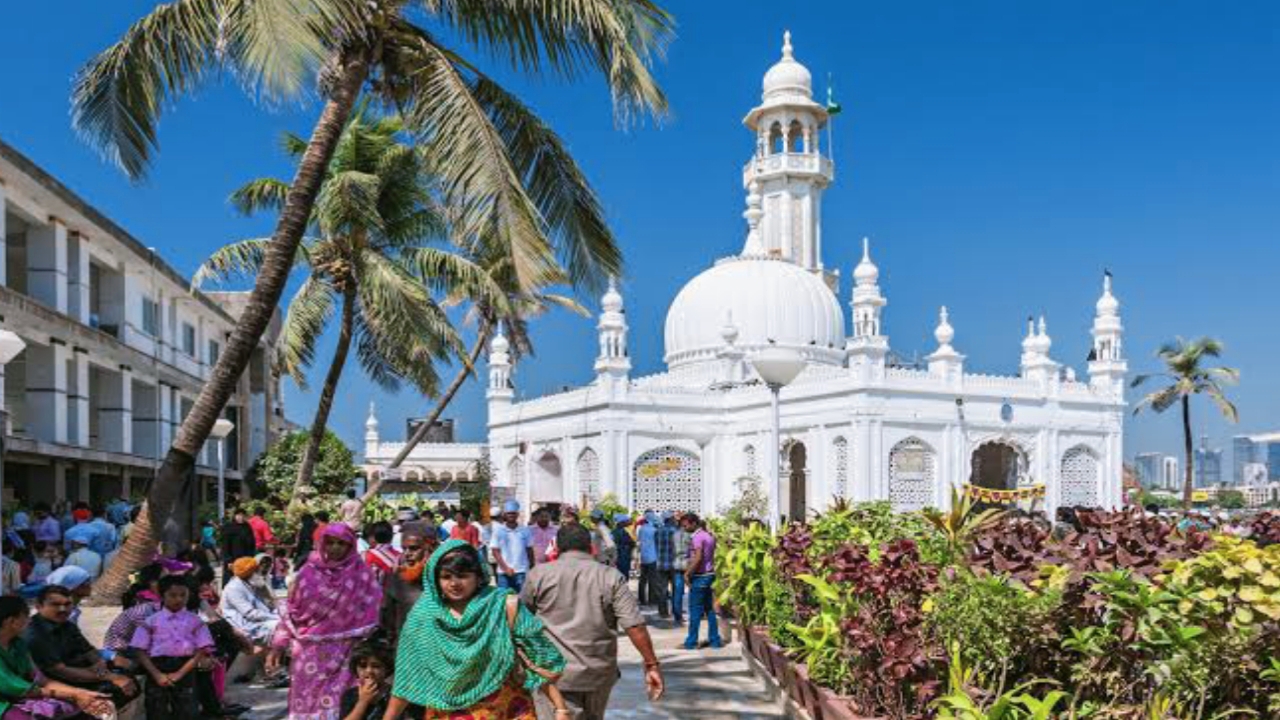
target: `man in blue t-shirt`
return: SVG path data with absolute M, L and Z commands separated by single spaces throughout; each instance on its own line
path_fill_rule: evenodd
M 535 562 L 531 539 L 527 528 L 519 525 L 520 504 L 514 500 L 508 500 L 503 507 L 503 522 L 494 529 L 491 544 L 495 563 L 498 571 L 497 584 L 498 588 L 510 588 L 518 594 L 522 588 L 524 580 L 529 570 L 534 566 Z

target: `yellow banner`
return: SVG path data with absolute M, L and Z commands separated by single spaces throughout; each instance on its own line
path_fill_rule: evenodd
M 1006 504 L 1029 500 L 1044 498 L 1046 494 L 1046 489 L 1044 485 L 1040 484 L 1012 490 L 1001 490 L 982 487 L 969 484 L 965 484 L 964 489 L 965 495 L 971 499 L 987 503 Z

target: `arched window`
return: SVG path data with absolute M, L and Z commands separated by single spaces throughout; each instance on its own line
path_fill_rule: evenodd
M 525 466 L 522 456 L 517 455 L 508 463 L 507 472 L 508 487 L 511 488 L 512 496 L 516 498 L 522 497 L 522 493 L 525 482 Z
M 889 492 L 891 505 L 895 511 L 910 511 L 919 510 L 932 505 L 935 468 L 934 452 L 930 446 L 918 438 L 910 437 L 899 442 L 891 451 L 889 457 Z
M 1060 505 L 1070 507 L 1078 506 L 1087 507 L 1095 507 L 1099 505 L 1100 464 L 1096 455 L 1089 447 L 1081 445 L 1069 449 L 1063 456 L 1061 466 Z
M 849 483 L 849 454 L 848 441 L 841 435 L 833 441 L 834 477 L 834 495 L 843 498 L 851 497 L 851 489 Z
M 789 152 L 796 153 L 802 153 L 804 150 L 804 129 L 799 121 L 794 120 L 790 123 L 788 131 Z
M 784 137 L 781 124 L 775 121 L 770 129 L 768 148 L 769 147 L 770 154 L 779 154 L 785 151 Z
M 663 446 L 642 454 L 635 462 L 633 469 L 632 501 L 631 507 L 637 510 L 664 510 L 697 512 L 701 510 L 702 482 L 700 460 L 695 454 L 674 446 Z
M 600 500 L 600 461 L 596 452 L 590 448 L 585 448 L 579 456 L 576 465 L 580 491 L 584 505 L 594 505 Z

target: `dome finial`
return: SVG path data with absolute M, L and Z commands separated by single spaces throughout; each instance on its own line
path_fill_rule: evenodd
M 784 59 L 793 59 L 793 50 L 791 42 L 791 34 L 789 30 L 784 30 L 784 41 L 782 50 Z
M 954 329 L 949 322 L 949 313 L 946 306 L 942 306 L 939 315 L 939 322 L 935 330 L 935 337 L 939 346 L 939 351 L 944 351 L 951 350 L 951 344 L 955 335 Z
M 861 260 L 855 269 L 854 274 L 855 281 L 857 285 L 869 287 L 875 285 L 878 280 L 878 269 L 871 259 L 869 253 L 869 238 L 863 237 L 863 255 Z
M 375 412 L 375 404 L 372 400 L 369 404 L 369 411 L 366 423 L 366 428 L 376 428 L 378 425 L 378 421 Z

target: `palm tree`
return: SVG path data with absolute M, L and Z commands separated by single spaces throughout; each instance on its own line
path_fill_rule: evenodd
M 672 35 L 672 18 L 651 0 L 450 0 L 176 0 L 157 6 L 79 72 L 72 93 L 73 124 L 83 137 L 133 178 L 143 177 L 158 146 L 156 128 L 163 108 L 226 70 L 256 95 L 275 102 L 318 93 L 323 105 L 283 204 L 249 299 L 211 375 L 182 424 L 148 492 L 146 511 L 99 590 L 102 597 L 122 592 L 128 574 L 149 560 L 161 539 L 167 553 L 184 547 L 192 529 L 185 508 L 196 456 L 233 391 L 280 300 L 340 136 L 362 91 L 396 111 L 429 153 L 433 172 L 442 180 L 443 202 L 459 209 L 468 237 L 495 236 L 509 248 L 518 280 L 527 287 L 553 271 L 558 253 L 574 279 L 587 277 L 597 266 L 616 273 L 621 262 L 596 196 L 555 134 L 529 109 L 441 38 L 454 36 L 523 72 L 573 79 L 594 71 L 607 78 L 619 122 L 641 113 L 664 114 L 667 102 L 647 67 Z
M 498 325 L 504 326 L 513 357 L 532 354 L 533 348 L 527 322 L 555 308 L 565 309 L 587 317 L 587 310 L 571 297 L 538 289 L 522 291 L 516 288 L 510 262 L 501 251 L 500 246 L 481 243 L 478 248 L 483 255 L 472 260 L 486 269 L 487 275 L 484 279 L 467 276 L 453 286 L 448 304 L 471 303 L 467 319 L 477 324 L 477 333 L 470 350 L 460 358 L 461 363 L 452 381 L 410 438 L 387 466 L 388 470 L 398 468 L 413 450 L 425 437 L 429 429 L 441 415 L 467 380 L 475 374 L 474 368 Z M 385 473 L 368 485 L 362 499 L 367 502 L 377 496 L 385 480 Z M 562 275 L 559 279 L 551 278 L 551 285 L 569 283 L 568 275 Z
M 1238 409 L 1226 398 L 1224 385 L 1238 383 L 1240 371 L 1225 367 L 1204 367 L 1202 361 L 1206 358 L 1219 358 L 1224 348 L 1219 341 L 1206 337 L 1189 342 L 1179 338 L 1162 346 L 1156 354 L 1165 363 L 1166 371 L 1136 376 L 1131 385 L 1135 388 L 1154 378 L 1162 378 L 1170 384 L 1144 397 L 1135 408 L 1135 415 L 1148 406 L 1158 413 L 1162 413 L 1177 404 L 1181 404 L 1186 464 L 1183 494 L 1183 507 L 1191 508 L 1194 481 L 1193 465 L 1194 453 L 1190 406 L 1192 396 L 1204 394 L 1212 400 L 1226 419 L 1233 423 L 1238 421 Z
M 424 244 L 442 237 L 443 219 L 429 190 L 431 182 L 420 153 L 397 139 L 404 127 L 396 116 L 370 120 L 361 108 L 348 123 L 323 180 L 311 224 L 317 236 L 302 240 L 296 262 L 309 273 L 289 303 L 278 352 L 278 368 L 305 389 L 305 373 L 314 360 L 316 342 L 338 307 L 339 332 L 295 482 L 291 509 L 297 509 L 309 486 L 337 388 L 353 341 L 362 370 L 382 388 L 394 393 L 405 380 L 425 395 L 435 396 L 440 381 L 434 364 L 464 351 L 444 310 L 433 300 L 419 273 L 426 262 L 435 282 L 474 285 L 476 294 L 490 294 L 486 274 L 461 256 Z M 205 281 L 252 277 L 259 271 L 269 239 L 237 241 L 218 250 L 193 274 L 192 287 L 199 288 Z M 289 186 L 279 179 L 263 178 L 249 182 L 233 194 L 232 203 L 245 214 L 281 207 Z M 282 145 L 296 159 L 305 151 L 306 141 L 286 133 Z

